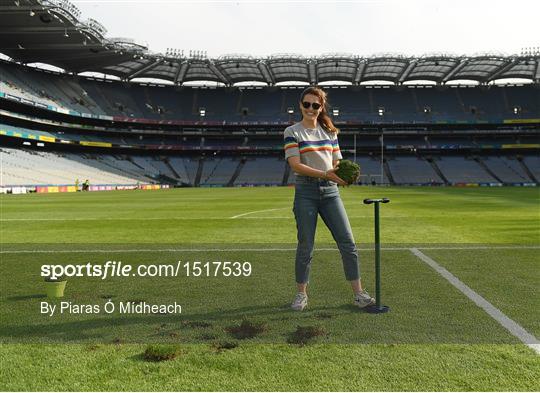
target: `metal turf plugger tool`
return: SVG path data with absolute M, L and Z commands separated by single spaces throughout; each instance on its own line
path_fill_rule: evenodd
M 390 311 L 388 306 L 381 305 L 381 295 L 380 262 L 380 233 L 379 204 L 382 203 L 388 203 L 391 201 L 387 198 L 383 198 L 379 199 L 364 199 L 363 204 L 374 204 L 375 218 L 375 270 L 376 292 L 376 305 L 368 306 L 364 308 L 367 312 L 372 313 L 384 313 Z

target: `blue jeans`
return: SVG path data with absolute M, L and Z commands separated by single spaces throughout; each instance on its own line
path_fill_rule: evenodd
M 335 182 L 304 176 L 297 176 L 293 210 L 296 220 L 298 241 L 295 264 L 296 283 L 307 283 L 313 256 L 314 243 L 317 221 L 319 214 L 330 231 L 340 251 L 346 280 L 355 280 L 360 278 L 358 253 L 348 218 L 339 193 L 338 187 Z

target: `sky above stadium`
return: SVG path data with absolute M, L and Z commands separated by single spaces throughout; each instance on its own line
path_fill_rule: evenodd
M 540 46 L 538 31 L 539 0 L 430 0 L 284 1 L 244 1 L 124 0 L 71 0 L 82 12 L 81 19 L 94 18 L 108 29 L 107 37 L 128 37 L 148 46 L 151 51 L 166 53 L 167 47 L 183 50 L 186 55 L 192 50 L 204 50 L 211 59 L 228 54 L 245 54 L 264 58 L 273 54 L 293 53 L 308 56 L 330 53 L 347 53 L 363 56 L 382 54 L 400 54 L 418 56 L 429 53 L 446 53 L 454 55 L 487 53 L 517 54 L 524 48 Z

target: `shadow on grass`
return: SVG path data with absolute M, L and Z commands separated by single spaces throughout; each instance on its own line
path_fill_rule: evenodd
M 172 329 L 177 333 L 170 338 L 179 338 L 178 332 L 185 328 L 194 331 L 206 330 L 210 328 L 228 328 L 218 324 L 233 324 L 247 319 L 269 321 L 294 321 L 298 322 L 316 319 L 321 320 L 329 320 L 353 312 L 362 312 L 350 303 L 333 307 L 325 306 L 311 308 L 300 312 L 292 310 L 289 304 L 277 306 L 273 305 L 250 307 L 242 307 L 237 309 L 213 311 L 208 313 L 190 314 L 188 319 L 180 315 L 161 314 L 143 315 L 108 315 L 81 320 L 71 321 L 21 325 L 5 325 L 0 327 L 0 338 L 6 338 L 23 342 L 33 339 L 42 339 L 47 342 L 79 342 L 90 341 L 109 342 L 121 340 L 122 343 L 146 341 L 156 337 L 165 337 L 161 334 L 156 336 L 155 324 Z M 141 337 L 137 337 L 138 332 L 134 332 L 132 337 L 124 337 L 120 338 L 113 328 L 136 325 L 147 326 L 151 331 L 141 330 Z M 209 336 L 204 338 L 199 335 L 199 340 L 203 341 L 217 337 L 211 332 L 207 332 Z M 166 328 L 163 333 L 168 333 Z
M 48 297 L 44 294 L 32 294 L 30 295 L 24 295 L 7 297 L 6 299 L 12 301 L 18 301 L 34 299 L 40 299 Z
M 109 341 L 116 337 L 115 327 L 138 325 L 144 325 L 153 326 L 157 323 L 164 323 L 186 327 L 185 322 L 188 328 L 199 329 L 211 326 L 218 322 L 234 322 L 249 316 L 255 315 L 262 318 L 274 315 L 278 313 L 286 313 L 290 310 L 281 307 L 269 306 L 260 306 L 258 307 L 244 307 L 234 310 L 220 311 L 213 311 L 208 313 L 190 314 L 188 322 L 182 315 L 159 314 L 145 315 L 110 315 L 95 317 L 83 320 L 20 325 L 21 324 L 4 325 L 0 327 L 0 338 L 17 339 L 24 342 L 31 338 L 41 338 L 48 341 L 72 342 L 98 339 L 103 342 Z

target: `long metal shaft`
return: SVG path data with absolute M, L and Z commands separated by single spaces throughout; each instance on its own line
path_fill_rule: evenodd
M 375 272 L 376 278 L 375 276 L 376 284 L 376 306 L 378 310 L 381 306 L 380 273 L 380 239 L 379 216 L 379 202 L 374 202 L 375 214 Z

